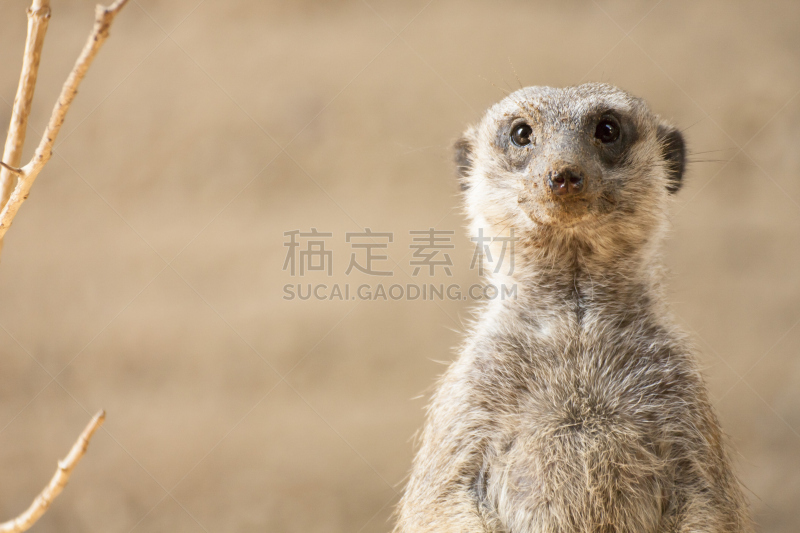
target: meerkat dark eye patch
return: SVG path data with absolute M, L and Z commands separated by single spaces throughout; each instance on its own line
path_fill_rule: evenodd
M 612 118 L 603 118 L 598 123 L 595 129 L 594 137 L 604 144 L 609 144 L 618 140 L 620 136 L 620 127 L 616 120 Z
M 531 144 L 532 127 L 525 123 L 519 123 L 521 124 L 513 125 L 510 137 L 512 141 L 516 146 L 521 147 Z
M 683 183 L 683 176 L 685 169 L 685 142 L 681 133 L 675 128 L 663 124 L 658 126 L 657 132 L 661 147 L 668 179 L 667 190 L 672 194 L 676 193 L 681 187 Z
M 637 142 L 639 135 L 635 121 L 625 113 L 612 110 L 603 110 L 595 114 L 592 114 L 587 121 L 585 134 L 590 137 L 590 144 L 597 148 L 597 152 L 601 161 L 607 165 L 612 166 L 625 165 L 629 163 L 630 147 Z

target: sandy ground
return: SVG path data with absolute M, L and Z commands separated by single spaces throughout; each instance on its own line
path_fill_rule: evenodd
M 10 518 L 28 505 L 95 409 L 106 408 L 109 419 L 64 493 L 34 531 L 84 532 L 179 531 L 385 532 L 413 455 L 412 436 L 422 423 L 425 396 L 457 344 L 471 305 L 468 301 L 283 300 L 285 284 L 471 284 L 478 280 L 457 197 L 450 147 L 461 131 L 505 91 L 521 84 L 566 85 L 592 80 L 611 82 L 647 99 L 655 110 L 683 127 L 693 154 L 685 188 L 676 199 L 667 249 L 671 306 L 698 346 L 715 405 L 737 452 L 737 469 L 748 489 L 760 532 L 792 532 L 800 529 L 800 268 L 800 43 L 798 2 L 427 2 L 273 2 L 261 0 L 130 0 L 80 92 L 55 152 L 7 237 L 0 268 L 0 473 L 0 515 Z M 92 2 L 55 0 L 31 125 L 31 138 L 41 131 L 54 99 L 92 23 Z M 8 122 L 24 40 L 26 1 L 1 1 L 5 29 L 0 35 L 0 125 Z M 287 230 L 331 232 L 332 276 L 316 271 L 293 277 L 284 269 Z M 352 250 L 345 234 L 366 229 L 394 234 L 381 267 L 394 273 L 380 280 L 346 270 Z M 413 273 L 412 230 L 452 230 L 452 275 Z

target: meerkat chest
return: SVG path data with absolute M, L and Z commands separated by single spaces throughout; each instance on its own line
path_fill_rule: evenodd
M 662 489 L 668 476 L 661 447 L 664 436 L 658 425 L 660 400 L 652 385 L 660 380 L 658 369 L 646 369 L 646 365 L 624 364 L 618 354 L 604 353 L 602 343 L 595 343 L 592 353 L 570 353 L 568 348 L 551 364 L 533 365 L 528 375 L 522 370 L 516 407 L 499 422 L 498 435 L 492 455 L 487 461 L 485 476 L 486 497 L 509 532 L 555 531 L 597 533 L 619 531 L 656 532 L 662 509 Z

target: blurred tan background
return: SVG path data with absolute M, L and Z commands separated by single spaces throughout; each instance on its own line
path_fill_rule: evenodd
M 787 1 L 537 2 L 390 1 L 132 0 L 117 20 L 71 111 L 51 162 L 35 185 L 6 240 L 0 267 L 0 513 L 5 520 L 27 508 L 94 411 L 105 407 L 109 416 L 67 489 L 33 531 L 85 532 L 182 531 L 386 532 L 413 454 L 412 434 L 422 425 L 425 396 L 457 346 L 470 301 L 283 301 L 286 283 L 411 283 L 411 230 L 453 230 L 453 276 L 420 274 L 416 281 L 468 285 L 477 281 L 457 197 L 450 146 L 462 130 L 508 90 L 524 85 L 569 85 L 591 80 L 611 82 L 647 99 L 655 110 L 685 129 L 693 160 L 673 210 L 673 231 L 665 248 L 673 310 L 697 344 L 715 404 L 737 451 L 737 469 L 747 487 L 760 532 L 800 531 L 800 178 L 800 3 Z M 26 155 L 32 152 L 60 87 L 92 25 L 93 1 L 53 0 L 53 15 L 44 51 Z M 8 124 L 24 42 L 26 1 L 5 1 L 0 39 L 0 125 Z M 284 231 L 329 231 L 334 273 L 294 277 L 282 269 L 286 255 Z M 394 233 L 387 261 L 375 265 L 395 272 L 383 280 L 345 272 L 351 251 L 344 234 L 365 229 Z

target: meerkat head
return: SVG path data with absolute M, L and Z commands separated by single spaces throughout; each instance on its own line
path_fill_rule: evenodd
M 521 239 L 543 235 L 566 236 L 579 241 L 581 234 L 593 243 L 623 239 L 642 241 L 664 220 L 667 197 L 680 189 L 685 165 L 685 147 L 681 133 L 649 111 L 645 102 L 609 85 L 591 83 L 570 88 L 529 87 L 517 91 L 489 109 L 477 125 L 468 129 L 456 144 L 457 171 L 469 213 L 476 226 L 492 228 L 497 234 L 511 227 Z

